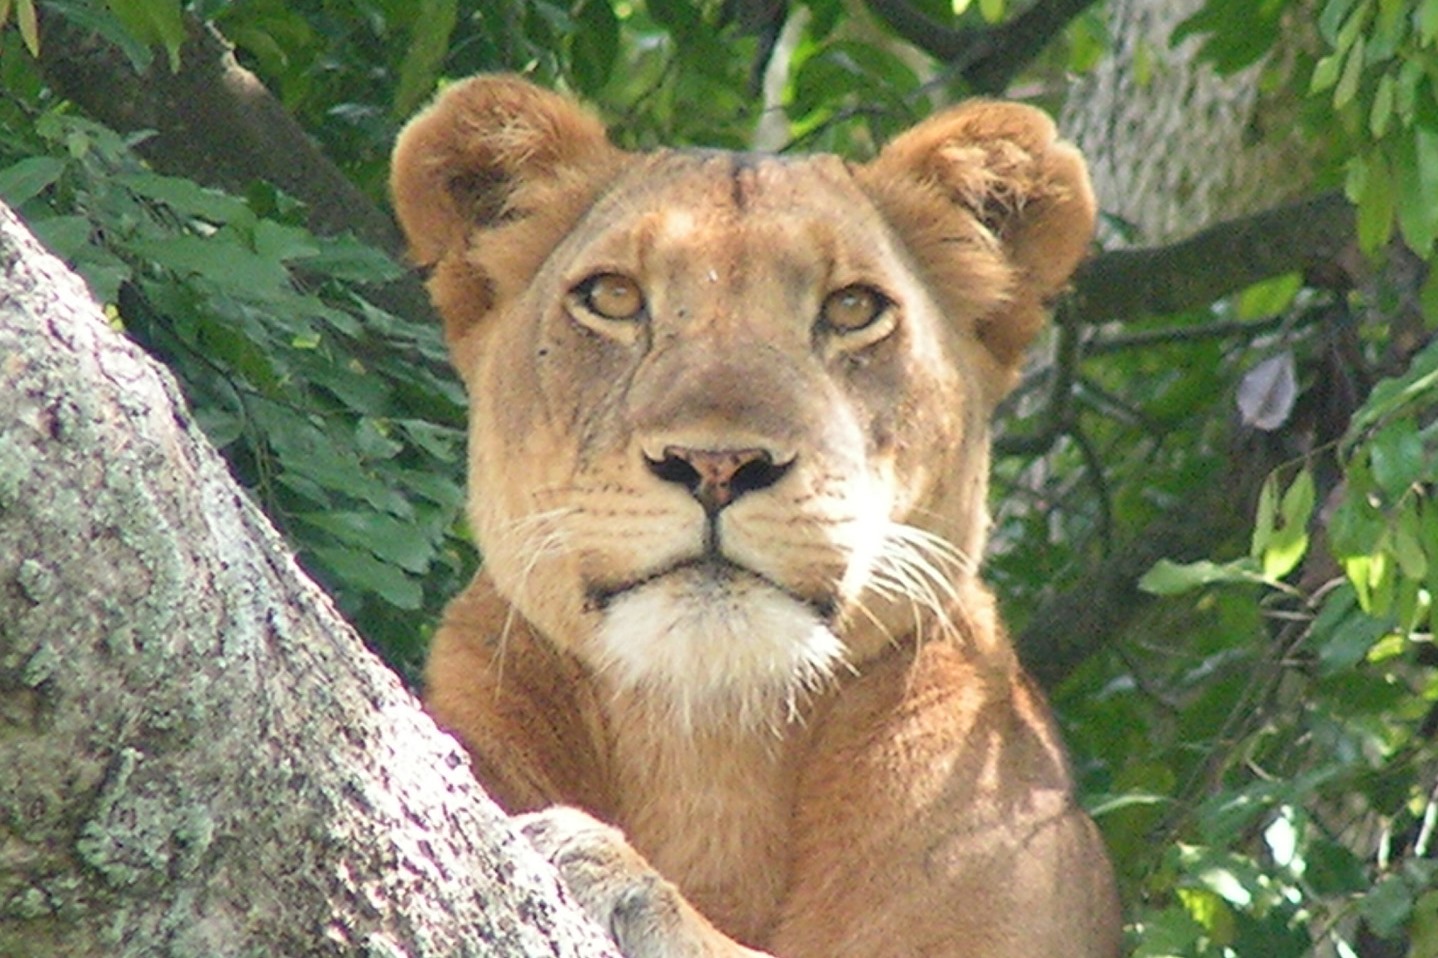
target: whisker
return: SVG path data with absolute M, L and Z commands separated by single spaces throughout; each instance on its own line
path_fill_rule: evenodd
M 497 533 L 497 538 L 506 550 L 526 557 L 516 580 L 514 600 L 508 602 L 505 619 L 496 640 L 496 655 L 497 669 L 495 691 L 497 696 L 503 686 L 505 660 L 510 637 L 518 616 L 519 599 L 525 594 L 531 577 L 541 561 L 566 552 L 568 535 L 564 529 L 557 527 L 558 522 L 572 513 L 574 509 L 568 507 L 529 514 L 515 519 Z
M 914 616 L 916 638 L 922 643 L 926 620 L 931 618 L 944 635 L 952 638 L 961 634 L 953 616 L 963 611 L 964 599 L 959 583 L 976 572 L 978 564 L 971 556 L 941 536 L 917 527 L 899 523 L 890 523 L 885 529 L 868 584 L 869 588 L 884 599 L 907 599 Z

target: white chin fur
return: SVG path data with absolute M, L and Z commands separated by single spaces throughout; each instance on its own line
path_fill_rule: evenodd
M 617 596 L 607 607 L 597 638 L 597 666 L 622 690 L 641 690 L 671 712 L 674 724 L 691 731 L 722 724 L 776 727 L 795 718 L 801 697 L 824 682 L 843 659 L 844 645 L 810 607 L 757 578 L 743 574 L 717 575 L 704 570 L 686 569 L 667 575 Z

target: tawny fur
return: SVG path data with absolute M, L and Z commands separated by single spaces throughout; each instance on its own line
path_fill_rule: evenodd
M 988 418 L 1089 241 L 1095 212 L 1082 161 L 1037 110 L 979 102 L 936 116 L 899 137 L 871 163 L 676 152 L 630 155 L 608 144 L 599 123 L 568 100 L 507 76 L 459 83 L 407 128 L 396 149 L 392 185 L 398 214 L 429 283 L 471 403 L 470 514 L 487 566 L 449 609 L 426 668 L 427 707 L 467 745 L 482 783 L 556 862 L 580 900 L 630 955 L 937 956 L 1110 958 L 1118 953 L 1118 917 L 1109 866 L 1095 828 L 1074 802 L 1067 765 L 1046 706 L 1019 666 L 976 571 L 987 529 Z M 732 496 L 703 495 L 677 462 L 691 453 L 773 465 Z M 642 292 L 643 310 L 607 316 L 585 294 L 596 276 L 618 276 Z M 878 293 L 872 322 L 826 324 L 829 296 L 849 288 Z

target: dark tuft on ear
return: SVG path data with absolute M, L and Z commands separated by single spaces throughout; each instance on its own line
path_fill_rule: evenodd
M 454 362 L 463 375 L 477 349 L 471 335 L 501 297 L 526 284 L 551 242 L 567 230 L 618 167 L 621 152 L 608 142 L 602 123 L 571 100 L 511 75 L 479 76 L 450 86 L 400 133 L 392 159 L 390 186 L 396 213 L 407 240 L 412 261 L 430 271 L 428 288 L 444 323 Z M 510 227 L 504 238 L 485 243 L 486 235 Z
M 589 167 L 616 153 L 598 120 L 569 99 L 513 76 L 479 76 L 453 85 L 403 129 L 393 154 L 390 183 L 396 211 L 416 262 L 429 265 L 465 241 L 471 229 L 489 227 L 520 212 L 511 207 L 518 188 L 525 182 Z

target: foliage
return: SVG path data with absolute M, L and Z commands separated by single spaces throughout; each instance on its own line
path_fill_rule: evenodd
M 463 394 L 445 373 L 443 350 L 434 331 L 390 316 L 368 299 L 368 286 L 394 279 L 400 268 L 384 255 L 351 239 L 318 238 L 299 224 L 293 201 L 258 184 L 250 197 L 233 197 L 146 169 L 117 134 L 56 106 L 33 115 L 1 145 L 0 196 L 22 213 L 47 245 L 75 265 L 123 328 L 168 362 L 181 379 L 199 424 L 299 550 L 302 561 L 333 593 L 343 609 L 398 665 L 411 669 L 422 655 L 424 628 L 475 566 L 459 523 L 463 497 Z
M 1079 586 L 1162 519 L 1208 501 L 1215 526 L 1231 530 L 1227 552 L 1160 563 L 1142 581 L 1156 600 L 1054 692 L 1088 800 L 1110 840 L 1120 872 L 1137 956 L 1363 955 L 1377 939 L 1414 958 L 1438 956 L 1438 658 L 1433 642 L 1438 584 L 1438 272 L 1426 268 L 1438 242 L 1438 0 L 1209 0 L 1173 37 L 1195 37 L 1218 70 L 1259 69 L 1265 95 L 1291 104 L 1318 164 L 1312 182 L 1341 185 L 1357 207 L 1358 243 L 1370 264 L 1338 284 L 1288 274 L 1183 315 L 1118 318 L 1098 330 L 1060 323 L 1054 362 L 1035 368 L 1009 407 L 997 465 L 994 579 L 1017 632 L 1051 596 Z M 0 31 L 0 193 L 85 275 L 125 329 L 165 358 L 183 381 L 198 419 L 348 613 L 394 662 L 413 664 L 439 607 L 473 568 L 460 517 L 462 396 L 443 369 L 436 331 L 384 313 L 372 295 L 399 267 L 351 240 L 310 235 L 296 201 L 261 184 L 239 198 L 147 170 L 127 142 L 58 102 L 32 68 L 22 21 Z M 442 82 L 478 70 L 519 70 L 597 103 L 625 145 L 684 144 L 748 147 L 763 121 L 759 83 L 773 29 L 764 4 L 714 0 L 198 0 L 188 12 L 213 22 L 337 163 L 381 203 L 387 152 L 400 122 Z M 966 92 L 959 72 L 901 41 L 842 0 L 794 0 L 789 11 L 802 16 L 783 83 L 781 146 L 865 155 L 891 133 Z M 59 0 L 46 6 L 123 44 L 136 68 L 185 56 L 179 0 Z M 1082 12 L 1021 77 L 1024 95 L 1059 106 L 1067 72 L 1088 68 L 1104 53 L 1103 18 Z M 1034 7 L 1015 1 L 909 0 L 941 31 L 983 30 Z M 1251 502 L 1242 493 L 1245 470 L 1258 470 Z

